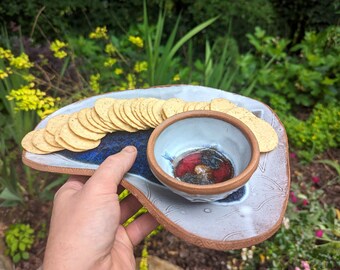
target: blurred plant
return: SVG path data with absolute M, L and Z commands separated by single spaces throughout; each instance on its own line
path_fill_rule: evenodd
M 170 84 L 174 82 L 190 82 L 186 75 L 188 72 L 188 68 L 184 68 L 184 63 L 178 55 L 180 49 L 196 35 L 214 22 L 218 18 L 214 18 L 200 24 L 185 34 L 176 42 L 176 38 L 181 17 L 178 17 L 175 25 L 167 40 L 163 42 L 165 18 L 165 10 L 160 10 L 157 22 L 155 26 L 149 24 L 149 20 L 146 5 L 144 4 L 143 24 L 139 24 L 129 30 L 127 34 L 119 38 L 112 34 L 105 26 L 95 28 L 97 29 L 89 34 L 89 40 L 82 37 L 68 37 L 67 42 L 70 56 L 77 64 L 81 73 L 88 81 L 89 86 L 94 93 L 141 88 L 158 85 Z
M 340 111 L 338 106 L 340 81 L 339 73 L 340 59 L 340 52 L 336 37 L 340 27 L 331 27 L 323 32 L 318 33 L 312 32 L 307 32 L 304 39 L 301 43 L 289 48 L 290 40 L 269 36 L 261 28 L 256 28 L 254 34 L 248 34 L 249 41 L 254 47 L 255 51 L 242 55 L 239 60 L 240 76 L 236 77 L 237 82 L 234 86 L 242 89 L 240 93 L 258 98 L 270 104 L 272 108 L 276 111 L 285 125 L 292 148 L 302 160 L 311 161 L 315 156 L 332 147 L 339 147 L 340 143 L 337 135 L 340 131 Z M 306 111 L 306 107 L 311 112 L 307 120 L 302 120 L 294 116 L 293 113 L 298 113 L 302 110 Z
M 311 269 L 335 269 L 339 267 L 340 257 L 340 221 L 335 209 L 326 205 L 322 204 L 320 198 L 324 194 L 321 188 L 317 189 L 313 181 L 307 182 L 300 179 L 299 184 L 293 183 L 286 215 L 282 227 L 273 237 L 257 246 L 254 250 L 254 260 L 248 260 L 246 269 L 258 269 L 264 266 L 269 269 L 289 269 L 293 266 L 307 268 L 303 267 L 309 265 Z
M 0 70 L 2 71 L 0 81 L 0 108 L 1 112 L 0 123 L 0 129 L 3 135 L 0 141 L 0 156 L 2 161 L 0 179 L 0 200 L 2 200 L 1 206 L 10 206 L 22 202 L 23 194 L 40 194 L 36 187 L 36 182 L 31 170 L 27 167 L 23 167 L 24 178 L 27 182 L 27 186 L 22 185 L 17 169 L 13 160 L 17 160 L 21 152 L 21 141 L 24 135 L 33 129 L 39 119 L 43 118 L 57 109 L 60 98 L 54 98 L 38 88 L 42 81 L 32 73 L 36 68 L 36 64 L 30 61 L 28 55 L 24 52 L 22 42 L 20 48 L 21 52 L 16 56 L 10 48 L 10 42 L 5 30 L 3 28 L 1 41 L 4 47 L 0 47 Z
M 22 260 L 29 260 L 29 252 L 34 242 L 35 237 L 34 235 L 34 231 L 29 224 L 24 224 L 18 223 L 20 224 L 12 224 L 5 232 L 5 242 L 7 247 L 6 252 L 7 255 L 10 255 L 14 263 L 18 263 Z
M 165 22 L 165 11 L 160 10 L 157 23 L 155 28 L 150 26 L 146 7 L 146 3 L 144 0 L 144 21 L 142 30 L 144 38 L 146 54 L 146 60 L 148 64 L 147 79 L 148 84 L 151 86 L 173 83 L 173 78 L 177 75 L 176 64 L 179 60 L 176 55 L 180 48 L 197 34 L 202 31 L 218 19 L 216 17 L 208 20 L 200 24 L 185 34 L 176 42 L 175 41 L 181 17 L 179 16 L 169 36 L 164 45 L 162 45 L 163 30 Z
M 231 36 L 231 24 L 230 22 L 228 31 L 225 38 L 218 39 L 214 42 L 212 48 L 209 41 L 206 41 L 205 52 L 205 59 L 203 63 L 199 58 L 194 62 L 194 66 L 191 71 L 191 80 L 205 86 L 229 91 L 233 91 L 233 85 L 235 82 L 235 77 L 239 71 L 236 62 L 238 51 L 235 41 Z
M 142 250 L 141 259 L 139 265 L 139 270 L 146 270 L 150 269 L 148 267 L 148 258 L 149 254 L 148 253 L 147 243 L 148 242 L 144 241 L 143 249 Z
M 245 95 L 252 95 L 261 98 L 265 101 L 269 102 L 270 96 L 274 94 L 279 95 L 289 103 L 292 108 L 302 105 L 308 107 L 312 107 L 319 102 L 329 102 L 339 97 L 338 89 L 340 85 L 339 69 L 340 65 L 340 50 L 334 40 L 340 31 L 340 27 L 331 27 L 324 31 L 319 33 L 311 32 L 306 33 L 303 41 L 291 48 L 287 48 L 291 41 L 286 39 L 271 36 L 267 36 L 265 31 L 256 26 L 254 34 L 247 34 L 249 41 L 254 47 L 255 51 L 247 53 L 241 56 L 239 60 L 240 70 L 240 75 L 238 78 L 239 87 L 243 89 L 241 93 Z
M 340 146 L 340 138 L 338 135 L 340 128 L 340 108 L 336 103 L 332 103 L 326 106 L 321 104 L 316 105 L 307 120 L 301 120 L 288 113 L 284 114 L 281 110 L 279 114 L 286 128 L 292 148 L 297 150 L 297 153 L 300 158 L 307 161 L 312 161 L 317 154 L 321 153 L 329 148 L 336 148 Z
M 325 159 L 323 160 L 318 160 L 314 162 L 319 163 L 321 163 L 327 165 L 335 170 L 339 178 L 340 176 L 340 165 L 338 160 L 333 160 Z

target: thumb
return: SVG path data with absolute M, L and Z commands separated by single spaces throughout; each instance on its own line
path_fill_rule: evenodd
M 127 146 L 120 152 L 116 154 L 112 155 L 105 159 L 103 163 L 99 167 L 85 185 L 84 188 L 87 189 L 96 194 L 111 193 L 109 194 L 117 193 L 117 188 L 123 177 L 128 171 L 132 166 L 136 158 L 137 154 L 137 149 L 133 146 Z

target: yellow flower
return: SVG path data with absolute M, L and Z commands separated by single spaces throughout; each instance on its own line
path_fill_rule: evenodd
M 0 70 L 0 79 L 4 79 L 8 77 L 9 75 L 9 73 L 8 72 L 1 69 Z
M 35 76 L 31 75 L 33 74 L 29 74 L 27 75 L 23 75 L 23 79 L 29 82 L 33 82 L 35 80 Z
M 16 90 L 12 90 L 6 97 L 9 101 L 15 101 L 15 110 L 20 111 L 36 111 L 39 116 L 43 118 L 49 114 L 57 109 L 56 103 L 61 100 L 58 98 L 54 98 L 46 95 L 46 93 L 38 89 L 34 89 L 34 82 L 24 86 Z
M 104 62 L 104 66 L 107 67 L 111 67 L 118 61 L 114 58 L 109 58 Z
M 61 59 L 67 56 L 67 53 L 64 51 L 57 51 L 59 52 L 55 52 L 54 55 L 55 57 Z
M 52 42 L 50 46 L 50 49 L 54 52 L 58 51 L 63 48 L 67 47 L 67 44 L 66 43 L 59 40 L 56 40 Z
M 173 81 L 179 81 L 180 79 L 180 78 L 179 74 L 177 74 L 173 77 Z
M 140 37 L 136 36 L 129 36 L 129 39 L 128 39 L 130 42 L 138 47 L 143 48 L 144 44 L 143 45 L 143 41 Z
M 261 264 L 263 264 L 266 260 L 266 258 L 264 254 L 261 254 L 259 255 Z
M 123 69 L 119 68 L 116 68 L 114 71 L 115 74 L 118 75 L 123 74 Z
M 89 36 L 89 38 L 94 39 L 108 39 L 107 30 L 106 26 L 102 27 L 96 27 L 95 31 L 90 33 Z
M 33 67 L 33 63 L 30 62 L 27 54 L 23 53 L 22 53 L 17 57 L 13 57 L 9 59 L 10 62 L 10 66 L 14 67 L 18 69 L 27 69 Z
M 110 43 L 106 45 L 105 48 L 105 52 L 108 54 L 114 54 L 116 51 L 117 50 L 116 47 L 113 46 L 112 43 Z
M 2 47 L 0 47 L 0 59 L 5 59 L 9 60 L 13 58 L 14 57 L 11 51 L 7 49 L 5 49 Z
M 55 57 L 61 59 L 67 56 L 67 53 L 63 50 L 62 49 L 67 47 L 68 45 L 68 44 L 63 42 L 59 40 L 55 40 L 55 41 L 51 43 L 50 48 L 50 49 L 54 54 Z
M 98 73 L 96 74 L 94 74 L 90 76 L 90 80 L 89 82 L 90 86 L 95 93 L 99 93 L 100 89 L 100 87 L 99 82 L 98 82 L 100 78 L 100 74 Z
M 136 86 L 136 78 L 133 74 L 129 73 L 127 76 L 128 85 L 128 89 L 134 89 Z
M 134 71 L 138 73 L 142 72 L 147 70 L 148 66 L 148 65 L 146 61 L 141 61 L 143 62 L 136 62 L 135 66 L 134 67 Z

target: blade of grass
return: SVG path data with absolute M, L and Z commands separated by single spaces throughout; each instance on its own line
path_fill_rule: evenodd
M 214 22 L 219 18 L 217 17 L 213 18 L 206 21 L 197 26 L 191 30 L 186 34 L 173 46 L 172 45 L 177 32 L 178 24 L 179 26 L 180 17 L 179 17 L 167 43 L 167 45 L 163 53 L 162 61 L 158 72 L 159 78 L 163 78 L 165 72 L 168 72 L 168 68 L 169 68 L 172 60 L 175 55 L 180 48 L 194 36 L 203 30 Z

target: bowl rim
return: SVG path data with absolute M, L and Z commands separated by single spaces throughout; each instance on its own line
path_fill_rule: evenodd
M 147 161 L 152 172 L 160 182 L 178 191 L 184 192 L 188 194 L 197 195 L 212 195 L 230 191 L 242 186 L 247 182 L 258 167 L 260 156 L 259 146 L 255 136 L 248 126 L 235 117 L 216 111 L 197 110 L 195 111 L 190 111 L 177 114 L 167 119 L 154 129 L 150 136 L 147 147 Z M 183 120 L 188 118 L 213 118 L 227 122 L 239 129 L 243 133 L 250 144 L 251 152 L 251 158 L 249 163 L 245 169 L 238 175 L 226 181 L 220 183 L 207 185 L 198 185 L 180 181 L 166 173 L 157 163 L 154 153 L 154 149 L 157 139 L 165 129 L 176 122 Z

